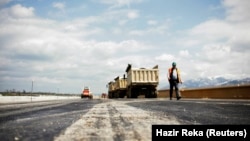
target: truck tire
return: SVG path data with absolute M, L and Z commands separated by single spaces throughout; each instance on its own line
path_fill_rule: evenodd
M 131 98 L 131 87 L 128 87 L 127 90 L 127 98 Z

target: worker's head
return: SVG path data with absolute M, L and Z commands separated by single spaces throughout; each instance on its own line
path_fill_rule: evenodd
M 173 68 L 177 67 L 176 66 L 176 62 L 173 62 L 172 65 Z

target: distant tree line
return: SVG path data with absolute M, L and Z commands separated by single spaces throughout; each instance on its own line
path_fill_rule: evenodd
M 0 92 L 1 95 L 4 96 L 36 96 L 45 95 L 60 96 L 79 96 L 79 94 L 61 94 L 50 92 L 26 92 L 25 90 L 21 91 L 17 91 L 14 89 L 10 89 L 12 90 L 7 90 L 4 92 Z

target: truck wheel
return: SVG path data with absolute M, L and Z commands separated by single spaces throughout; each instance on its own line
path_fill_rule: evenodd
M 131 98 L 131 87 L 128 87 L 127 90 L 127 98 Z

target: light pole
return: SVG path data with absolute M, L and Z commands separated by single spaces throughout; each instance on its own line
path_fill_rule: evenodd
M 33 93 L 33 79 L 32 82 L 31 93 Z
M 32 103 L 32 99 L 33 87 L 33 81 L 32 79 L 32 83 L 31 92 L 31 101 Z

